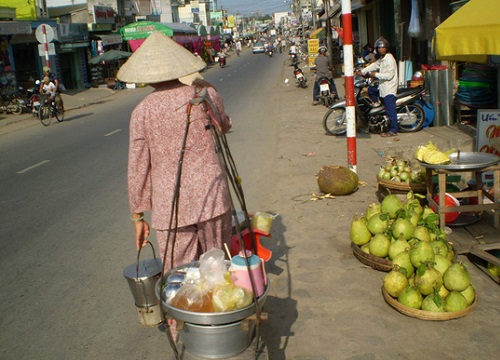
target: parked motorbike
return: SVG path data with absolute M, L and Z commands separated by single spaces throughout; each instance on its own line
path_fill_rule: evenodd
M 20 95 L 18 99 L 23 111 L 26 110 L 30 112 L 35 116 L 37 115 L 40 104 L 40 97 L 39 90 L 40 82 L 41 81 L 37 80 L 34 87 L 24 90 L 24 87 L 19 87 Z
M 400 132 L 417 132 L 422 128 L 426 119 L 424 110 L 420 104 L 425 101 L 423 97 L 426 91 L 425 87 L 418 87 L 414 88 L 407 88 L 398 90 L 396 97 L 396 102 L 397 116 Z M 369 86 L 369 81 L 361 76 L 356 76 L 354 84 L 355 88 L 355 104 L 357 121 L 361 121 L 366 124 L 371 132 L 385 132 L 389 125 L 389 119 L 385 111 L 383 104 L 374 105 L 368 96 L 363 95 L 363 89 Z M 347 124 L 346 113 L 346 101 L 343 99 L 332 104 L 323 119 L 323 126 L 326 132 L 331 135 L 340 135 L 346 133 Z
M 7 113 L 11 113 L 16 115 L 20 115 L 21 114 L 23 109 L 18 99 L 16 94 L 6 95 L 2 94 L 1 97 L 0 102 L 1 100 L 0 107 L 0 112 Z
M 337 94 L 332 93 L 330 89 L 330 81 L 325 77 L 319 79 L 318 82 L 320 92 L 319 95 L 319 100 L 327 107 L 329 107 L 334 101 L 337 96 Z
M 296 85 L 297 87 L 306 88 L 307 86 L 307 79 L 304 75 L 302 71 L 298 66 L 298 63 L 295 63 L 293 64 L 294 68 L 293 72 L 296 80 Z

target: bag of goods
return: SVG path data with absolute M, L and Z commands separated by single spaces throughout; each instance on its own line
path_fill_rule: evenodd
M 200 272 L 200 282 L 204 284 L 208 288 L 212 288 L 225 282 L 224 276 L 227 271 L 227 266 L 225 260 L 225 253 L 220 249 L 216 248 L 212 248 L 200 256 L 200 262 L 199 266 Z
M 215 287 L 212 294 L 212 300 L 213 308 L 215 312 L 224 312 L 231 311 L 243 308 L 251 304 L 253 300 L 252 293 L 242 288 L 235 285 L 234 284 L 231 278 L 231 275 L 228 271 L 225 276 L 225 283 Z
M 183 284 L 180 288 L 175 295 L 170 301 L 170 304 L 175 307 L 184 310 L 194 312 L 201 312 L 205 313 L 214 311 L 212 303 L 212 293 L 207 287 L 202 284 Z

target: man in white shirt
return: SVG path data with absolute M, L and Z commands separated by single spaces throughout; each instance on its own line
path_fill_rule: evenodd
M 390 121 L 389 131 L 381 134 L 382 137 L 388 137 L 397 136 L 398 132 L 398 124 L 396 106 L 396 96 L 398 88 L 398 71 L 396 61 L 391 53 L 389 53 L 389 44 L 387 40 L 381 37 L 375 43 L 375 48 L 379 56 L 377 60 L 359 72 L 364 76 L 367 74 L 373 78 L 379 79 L 379 88 L 380 96 L 384 104 L 387 115 Z

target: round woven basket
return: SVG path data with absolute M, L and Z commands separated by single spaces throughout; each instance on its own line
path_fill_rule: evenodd
M 373 255 L 369 254 L 365 252 L 357 245 L 351 242 L 351 246 L 354 256 L 362 263 L 366 265 L 371 267 L 376 270 L 388 272 L 391 271 L 392 265 L 392 261 L 377 257 Z
M 403 191 L 408 191 L 412 190 L 413 192 L 424 193 L 425 193 L 427 188 L 425 183 L 410 183 L 393 181 L 381 179 L 377 177 L 378 184 L 389 189 Z
M 434 312 L 411 308 L 400 303 L 386 292 L 382 285 L 382 293 L 385 300 L 389 305 L 401 313 L 405 315 L 423 320 L 438 321 L 443 321 L 450 320 L 462 317 L 466 315 L 470 312 L 476 307 L 477 303 L 477 294 L 474 302 L 470 306 L 465 309 L 460 311 L 450 312 Z

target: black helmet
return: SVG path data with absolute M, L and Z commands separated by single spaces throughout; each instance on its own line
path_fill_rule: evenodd
M 381 37 L 382 38 L 377 39 L 377 41 L 375 43 L 375 49 L 380 48 L 389 48 L 389 43 L 386 39 Z

